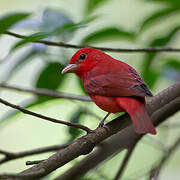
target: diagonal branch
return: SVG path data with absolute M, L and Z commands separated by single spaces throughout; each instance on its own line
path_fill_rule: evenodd
M 51 90 L 40 88 L 31 88 L 31 89 L 29 88 L 21 87 L 10 85 L 4 83 L 0 83 L 0 88 L 4 88 L 18 91 L 25 92 L 33 93 L 34 94 L 43 96 L 47 96 L 55 98 L 63 98 L 75 100 L 86 101 L 88 102 L 92 100 L 87 96 L 79 95 L 78 95 L 66 93 L 59 92 Z
M 129 145 L 140 139 L 144 135 L 135 134 L 132 127 L 124 129 L 131 124 L 129 117 L 127 114 L 117 118 L 106 124 L 109 130 L 105 128 L 98 128 L 92 132 L 78 139 L 71 144 L 67 147 L 51 156 L 46 160 L 20 173 L 21 175 L 29 173 L 35 172 L 36 174 L 35 176 L 30 176 L 25 179 L 34 179 L 45 176 L 60 167 L 66 164 L 72 160 L 82 155 L 87 154 L 91 152 L 95 146 L 107 138 L 119 132 L 123 137 L 123 141 L 119 142 L 120 144 L 127 140 L 128 137 Z M 180 83 L 178 83 L 163 91 L 151 99 L 148 103 L 147 109 L 151 114 L 152 120 L 155 126 L 159 125 L 162 122 L 168 117 L 177 112 L 180 108 Z M 77 174 L 73 174 L 75 175 L 70 178 L 63 178 L 63 180 L 72 179 L 77 179 Z M 42 169 L 45 171 L 37 176 L 37 173 Z M 24 179 L 23 177 L 17 179 Z M 81 173 L 79 177 L 83 175 Z M 61 177 L 56 179 L 62 179 Z M 123 131 L 118 132 L 123 129 Z M 82 168 L 86 168 L 85 166 Z M 89 168 L 92 169 L 92 167 Z M 126 144 L 127 146 L 127 141 Z M 12 178 L 15 179 L 17 178 Z
M 162 158 L 157 166 L 151 170 L 150 176 L 150 180 L 158 180 L 159 174 L 160 176 L 160 171 L 161 171 L 163 166 L 164 166 L 165 163 L 175 151 L 176 150 L 177 150 L 180 145 L 180 137 L 178 137 L 178 138 L 175 142 L 167 151 L 164 155 L 163 158 Z
M 118 52 L 130 53 L 135 52 L 140 52 L 138 53 L 147 52 L 147 53 L 154 52 L 180 52 L 180 48 L 162 47 L 143 48 L 114 48 L 100 47 L 84 45 L 79 45 L 69 44 L 62 42 L 56 42 L 44 40 L 36 40 L 31 42 L 39 43 L 51 46 L 63 47 L 68 48 L 73 48 L 77 49 L 86 47 L 90 47 L 98 49 L 105 51 Z M 21 35 L 13 32 L 7 31 L 4 34 L 12 36 L 18 38 L 24 39 L 28 37 L 28 36 Z
M 20 158 L 31 155 L 35 155 L 37 154 L 44 153 L 52 151 L 57 151 L 67 147 L 70 143 L 65 143 L 67 144 L 60 145 L 56 145 L 45 147 L 29 150 L 15 153 L 2 150 L 0 150 L 0 154 L 3 154 L 5 157 L 0 160 L 0 164 L 2 164 L 6 162 Z
M 65 121 L 59 120 L 46 116 L 45 116 L 41 114 L 36 113 L 23 108 L 22 107 L 11 103 L 7 101 L 2 99 L 1 97 L 0 99 L 0 103 L 1 103 L 7 106 L 11 107 L 20 111 L 24 113 L 25 114 L 29 114 L 29 115 L 37 117 L 41 119 L 56 123 L 61 124 L 63 124 L 69 126 L 78 128 L 83 130 L 87 132 L 88 133 L 92 131 L 87 127 L 79 124 L 67 122 Z
M 121 165 L 114 179 L 115 180 L 119 180 L 121 177 L 123 173 L 123 172 L 125 169 L 132 154 L 138 141 L 137 141 L 133 144 L 131 144 L 133 145 L 129 147 L 127 152 Z
M 56 179 L 59 180 L 70 180 L 73 178 L 75 180 L 84 175 L 90 170 L 91 170 L 97 166 L 102 162 L 113 155 L 121 151 L 126 148 L 129 148 L 132 144 L 133 143 L 139 140 L 141 138 L 130 128 L 126 128 L 125 130 L 121 131 L 120 132 L 104 141 L 102 148 L 99 148 L 94 151 L 71 168 L 68 170 L 63 174 Z M 180 110 L 180 83 L 174 85 L 163 91 L 151 99 L 147 104 L 147 111 L 148 109 L 150 116 L 151 114 L 151 119 L 157 126 L 156 122 L 160 123 L 161 122 L 170 116 Z

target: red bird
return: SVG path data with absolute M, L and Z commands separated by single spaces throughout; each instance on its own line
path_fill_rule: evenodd
M 107 116 L 111 113 L 126 112 L 130 115 L 136 133 L 147 133 L 156 134 L 156 131 L 147 113 L 145 106 L 145 97 L 148 96 L 150 97 L 153 96 L 146 84 L 138 74 L 134 68 L 125 63 L 115 59 L 101 51 L 97 49 L 91 48 L 82 48 L 75 53 L 72 57 L 68 65 L 63 69 L 62 74 L 67 73 L 74 73 L 82 79 L 84 86 L 85 90 L 97 106 L 98 106 L 103 110 L 109 112 Z M 105 117 L 100 124 L 103 125 Z

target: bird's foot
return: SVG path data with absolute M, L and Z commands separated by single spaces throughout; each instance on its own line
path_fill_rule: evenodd
M 104 124 L 104 122 L 106 119 L 110 114 L 111 113 L 107 113 L 105 117 L 104 116 L 103 120 L 101 120 L 97 128 L 103 127 L 104 128 L 108 130 L 110 129 Z
M 98 126 L 98 128 L 103 127 L 105 126 L 104 121 L 101 121 Z
M 109 130 L 108 126 L 105 125 L 104 122 L 101 121 L 98 126 L 97 128 L 103 127 L 104 128 L 108 130 Z

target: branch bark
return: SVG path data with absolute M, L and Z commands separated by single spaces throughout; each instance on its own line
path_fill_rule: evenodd
M 124 148 L 139 140 L 143 135 L 135 134 L 134 130 L 130 127 L 126 129 L 125 128 L 131 124 L 129 116 L 126 114 L 119 117 L 106 124 L 109 130 L 105 128 L 98 128 L 92 132 L 78 139 L 71 144 L 66 148 L 58 152 L 51 156 L 46 160 L 20 173 L 20 175 L 25 175 L 28 180 L 39 178 L 47 175 L 58 168 L 62 166 L 81 155 L 84 155 L 90 153 L 96 145 L 111 136 L 119 132 L 121 135 L 122 141 L 119 141 L 119 145 L 116 146 L 120 147 L 116 149 L 115 152 L 119 151 Z M 168 117 L 177 112 L 180 108 L 180 82 L 174 85 L 163 91 L 148 101 L 147 105 L 147 109 L 151 116 L 152 121 L 156 127 L 158 125 L 162 122 Z M 84 166 L 85 171 L 79 175 L 76 170 L 73 177 L 71 172 L 71 178 L 66 176 L 62 176 L 55 179 L 61 179 L 65 180 L 74 178 L 74 180 L 81 176 L 91 169 L 93 168 L 93 165 L 91 163 L 91 167 L 88 168 Z M 26 174 L 29 173 L 33 173 L 37 174 L 35 176 L 31 176 L 27 177 Z M 102 161 L 102 159 L 107 159 L 105 154 L 103 157 L 95 166 Z M 37 172 L 41 172 L 38 176 Z M 18 179 L 24 179 L 22 176 L 21 178 Z M 16 177 L 11 179 L 17 179 Z M 128 139 L 129 142 L 125 141 Z M 122 131 L 120 130 L 125 129 Z
M 73 127 L 78 128 L 87 132 L 87 133 L 92 132 L 90 131 L 92 130 L 87 127 L 76 123 L 72 123 L 60 120 L 55 119 L 47 116 L 45 116 L 41 114 L 36 113 L 23 108 L 23 107 L 13 104 L 1 98 L 0 99 L 0 103 L 1 103 L 7 106 L 11 107 L 20 111 L 24 113 L 25 114 L 29 114 L 29 115 L 37 117 L 41 119 L 49 121 L 54 123 L 63 124 L 67 126 L 69 126 Z
M 51 46 L 63 47 L 68 48 L 72 48 L 77 49 L 86 47 L 90 47 L 98 49 L 105 51 L 117 52 L 126 53 L 138 52 L 140 53 L 145 52 L 149 53 L 154 52 L 180 52 L 180 49 L 178 48 L 165 47 L 161 47 L 143 48 L 114 48 L 100 47 L 84 45 L 79 45 L 69 44 L 62 42 L 56 42 L 44 40 L 39 40 L 35 41 L 32 42 L 36 43 L 39 43 Z M 4 34 L 12 36 L 17 38 L 24 39 L 28 37 L 28 36 L 21 35 L 13 32 L 7 31 Z
M 84 175 L 90 170 L 91 170 L 110 157 L 115 154 L 125 149 L 127 149 L 135 142 L 136 142 L 142 138 L 137 134 L 130 127 L 121 131 L 107 140 L 103 141 L 103 146 L 102 146 L 94 151 L 71 168 L 68 170 L 63 174 L 56 178 L 56 180 L 69 180 L 73 178 L 75 180 Z M 147 104 L 147 109 L 151 117 L 152 123 L 153 121 L 156 126 L 160 123 L 178 111 L 179 111 L 180 107 L 180 83 L 178 83 L 174 85 L 163 91 L 154 97 L 149 100 Z

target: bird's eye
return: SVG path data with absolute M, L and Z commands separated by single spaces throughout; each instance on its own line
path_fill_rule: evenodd
M 80 59 L 83 60 L 86 58 L 86 54 L 80 54 Z

